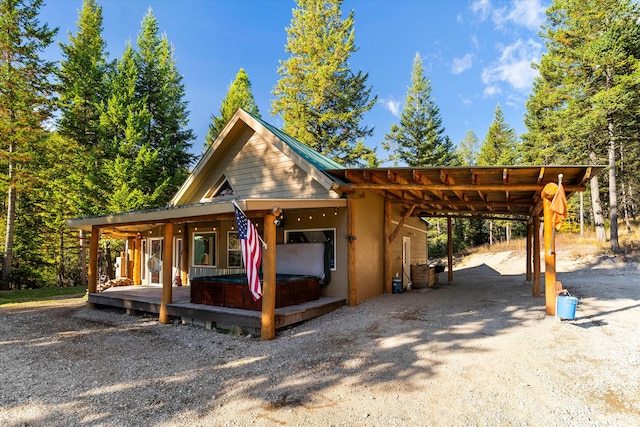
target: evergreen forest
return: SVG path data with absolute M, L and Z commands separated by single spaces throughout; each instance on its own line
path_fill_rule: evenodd
M 174 48 L 151 9 L 142 17 L 136 39 L 128 40 L 121 57 L 110 58 L 104 37 L 102 10 L 99 0 L 84 0 L 73 32 L 58 46 L 59 60 L 44 60 L 43 51 L 53 45 L 58 29 L 50 27 L 39 13 L 44 0 L 0 0 L 0 169 L 0 194 L 4 204 L 0 214 L 2 274 L 0 289 L 17 289 L 82 284 L 80 233 L 65 226 L 65 219 L 165 207 L 198 160 L 191 149 L 210 146 L 238 107 L 260 117 L 247 72 L 240 68 L 224 99 L 211 101 L 222 108 L 212 113 L 209 133 L 198 140 L 190 126 L 183 77 Z M 274 82 L 270 114 L 280 118 L 284 132 L 346 167 L 396 167 L 593 164 L 606 166 L 606 172 L 592 178 L 584 195 L 570 200 L 570 216 L 562 231 L 577 233 L 592 230 L 600 241 L 608 241 L 612 252 L 624 250 L 620 235 L 633 232 L 640 205 L 640 6 L 633 0 L 553 0 L 538 35 L 546 50 L 538 63 L 532 64 L 538 73 L 526 103 L 526 132 L 520 135 L 505 120 L 501 104 L 495 106 L 494 119 L 484 136 L 468 131 L 462 141 L 452 141 L 444 127 L 441 112 L 432 94 L 432 85 L 419 52 L 406 68 L 407 90 L 398 120 L 379 142 L 384 154 L 364 144 L 373 131 L 361 121 L 379 100 L 365 70 L 353 70 L 348 59 L 358 49 L 353 28 L 357 11 L 342 11 L 342 0 L 296 0 L 289 27 L 281 29 L 287 38 Z M 524 236 L 525 226 L 516 222 L 466 219 L 454 221 L 455 251 Z M 446 222 L 429 218 L 430 258 L 446 254 Z M 123 243 L 101 240 L 100 261 L 108 264 Z

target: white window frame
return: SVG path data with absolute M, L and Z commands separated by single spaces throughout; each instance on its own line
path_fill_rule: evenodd
M 193 231 L 191 240 L 192 244 L 192 266 L 197 267 L 217 268 L 217 256 L 218 248 L 217 231 Z M 196 262 L 196 235 L 212 235 L 214 244 L 213 252 L 213 264 L 201 264 L 198 262 Z
M 244 268 L 244 261 L 242 258 L 242 244 L 239 237 L 238 231 L 227 231 L 227 268 Z M 240 265 L 231 265 L 230 260 L 230 254 L 233 252 L 237 252 L 239 256 L 240 261 Z M 231 240 L 230 236 L 234 234 L 238 236 L 237 240 L 239 245 L 237 249 L 235 248 L 231 248 L 230 245 Z

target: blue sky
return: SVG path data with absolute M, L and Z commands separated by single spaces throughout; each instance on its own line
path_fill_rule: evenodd
M 358 51 L 349 60 L 351 68 L 369 73 L 368 84 L 379 101 L 364 117 L 363 124 L 375 127 L 374 135 L 365 141 L 366 145 L 377 148 L 380 159 L 387 156 L 378 146 L 393 123 L 397 123 L 410 80 L 413 59 L 417 51 L 421 55 L 427 78 L 431 81 L 433 97 L 440 110 L 445 132 L 456 145 L 461 141 L 470 129 L 483 141 L 492 121 L 497 103 L 501 105 L 507 123 L 520 134 L 526 131 L 523 122 L 526 102 L 536 73 L 529 64 L 539 61 L 544 48 L 538 36 L 550 0 L 496 1 L 492 0 L 345 0 L 342 8 L 344 17 L 352 9 L 355 13 L 355 34 Z M 121 55 L 128 40 L 135 44 L 141 21 L 148 8 L 152 8 L 161 29 L 173 46 L 178 68 L 183 75 L 190 116 L 190 126 L 198 137 L 193 143 L 193 152 L 200 155 L 212 113 L 218 115 L 222 100 L 239 69 L 243 67 L 250 77 L 253 93 L 264 120 L 282 128 L 281 118 L 271 116 L 272 90 L 278 79 L 277 69 L 280 60 L 286 59 L 286 27 L 290 25 L 295 0 L 102 0 L 104 36 L 111 59 Z M 59 28 L 58 41 L 68 44 L 68 33 L 77 33 L 76 24 L 83 0 L 49 0 L 41 10 L 40 21 Z M 58 60 L 62 57 L 57 43 L 45 52 L 48 58 Z

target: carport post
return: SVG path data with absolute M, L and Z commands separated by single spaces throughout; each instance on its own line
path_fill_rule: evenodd
M 540 220 L 536 213 L 533 219 L 533 271 L 532 294 L 535 297 L 541 297 L 540 288 L 541 271 L 540 252 Z
M 451 283 L 453 282 L 453 250 L 452 227 L 452 219 L 449 215 L 447 218 L 447 227 L 448 249 L 448 282 Z
M 543 212 L 544 222 L 543 226 L 544 234 L 545 277 L 545 289 L 546 315 L 555 315 L 556 291 L 556 265 L 555 242 L 555 237 L 553 221 L 553 212 L 551 209 L 551 204 L 553 197 L 558 189 L 557 183 L 547 183 L 543 189 L 541 194 L 543 201 Z

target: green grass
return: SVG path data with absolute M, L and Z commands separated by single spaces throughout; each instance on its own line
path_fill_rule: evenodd
M 16 303 L 38 301 L 43 301 L 62 298 L 81 297 L 85 295 L 86 291 L 86 286 L 73 286 L 75 287 L 53 288 L 45 288 L 21 290 L 0 291 L 0 305 L 12 304 Z

